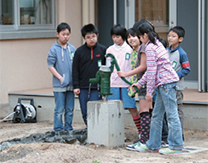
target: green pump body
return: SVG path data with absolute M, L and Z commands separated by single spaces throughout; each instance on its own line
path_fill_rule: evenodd
M 100 90 L 100 91 L 99 95 L 104 96 L 112 95 L 112 93 L 110 93 L 110 80 L 111 72 L 110 68 L 104 65 L 100 65 L 102 66 L 100 68 L 98 72 L 97 70 L 96 77 L 97 78 L 92 78 L 88 81 L 91 83 L 99 84 Z

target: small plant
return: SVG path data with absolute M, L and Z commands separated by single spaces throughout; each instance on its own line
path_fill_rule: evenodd
M 92 163 L 102 163 L 100 161 L 94 160 L 93 159 Z

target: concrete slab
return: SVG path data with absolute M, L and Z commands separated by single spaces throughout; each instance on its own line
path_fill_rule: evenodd
M 208 148 L 195 147 L 191 147 L 187 146 L 188 147 L 184 147 L 182 155 L 183 154 L 192 154 L 190 153 L 194 154 L 192 153 L 197 153 L 205 151 L 208 151 Z

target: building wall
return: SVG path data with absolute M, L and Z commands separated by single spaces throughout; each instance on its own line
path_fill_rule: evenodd
M 57 23 L 59 23 L 63 21 L 68 22 L 70 26 L 72 31 L 71 36 L 69 42 L 73 44 L 76 48 L 80 46 L 82 43 L 81 31 L 82 23 L 82 0 L 75 0 L 77 1 L 71 0 L 57 0 Z
M 113 14 L 114 16 L 113 9 L 114 9 L 113 5 L 113 1 L 112 0 L 108 0 L 102 1 L 104 0 L 98 0 L 98 2 L 97 7 L 98 5 L 97 14 L 97 20 L 99 32 L 99 36 L 98 39 L 99 43 L 100 43 L 108 47 L 109 46 L 113 44 L 112 37 L 111 39 L 110 31 L 112 27 L 114 24 L 114 19 Z M 103 23 L 104 22 L 106 23 Z
M 48 52 L 53 43 L 56 41 L 56 38 L 46 38 L 44 39 L 27 39 L 5 40 L 0 40 L 0 110 L 2 106 L 8 105 L 8 92 L 23 90 L 34 89 L 38 89 L 52 87 L 52 76 L 48 70 L 46 61 Z M 81 35 L 80 30 L 82 26 L 82 0 L 57 0 L 57 24 L 63 21 L 69 23 L 72 29 L 72 33 L 69 42 L 73 44 L 76 48 L 82 44 L 82 39 Z
M 0 86 L 1 90 L 0 95 L 1 104 L 8 103 L 8 92 L 20 90 L 34 89 L 47 87 L 51 87 L 51 75 L 48 73 L 46 59 L 48 50 L 55 40 L 56 39 L 36 39 L 34 40 L 19 40 L 1 41 L 1 59 L 0 63 L 1 71 L 1 84 Z
M 191 72 L 185 77 L 186 80 L 193 81 L 197 81 L 198 79 L 198 54 L 197 56 L 198 48 L 197 46 L 198 42 L 198 1 L 192 0 L 186 0 L 180 1 L 178 0 L 177 6 L 178 16 L 177 20 L 177 24 L 181 26 L 185 29 L 185 36 L 183 42 L 181 43 L 181 47 L 185 50 L 188 56 L 191 68 Z M 188 3 L 193 4 L 191 5 L 187 5 Z M 188 15 L 187 17 L 187 13 L 189 13 Z

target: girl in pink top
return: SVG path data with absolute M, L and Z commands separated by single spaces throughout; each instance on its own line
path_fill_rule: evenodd
M 109 47 L 106 52 L 106 53 L 110 53 L 114 55 L 117 61 L 121 71 L 126 71 L 126 72 L 131 70 L 131 54 L 133 50 L 132 49 L 125 41 L 126 37 L 126 28 L 119 24 L 117 24 L 112 27 L 111 32 L 111 36 L 114 43 L 114 44 Z M 129 110 L 132 116 L 135 117 L 135 113 L 138 115 L 136 108 L 136 104 L 135 99 L 129 96 L 128 93 L 128 89 L 129 85 L 127 84 L 118 76 L 116 68 L 114 66 L 114 70 L 111 75 L 111 92 L 114 95 L 108 96 L 109 101 L 110 100 L 122 100 L 124 103 L 124 108 Z M 107 58 L 107 65 L 110 66 L 110 58 Z M 125 78 L 129 81 L 130 81 L 130 77 Z

